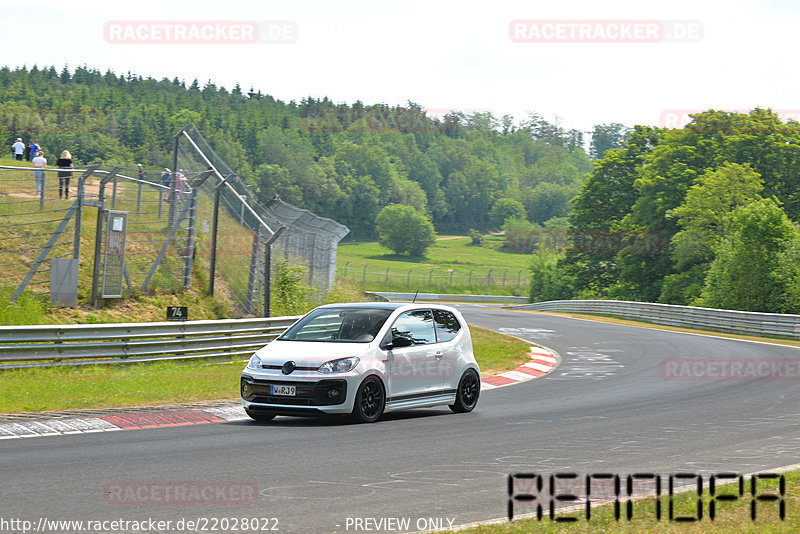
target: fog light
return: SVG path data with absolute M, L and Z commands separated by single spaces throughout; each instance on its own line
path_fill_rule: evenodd
M 340 392 L 336 389 L 330 389 L 328 393 L 329 398 L 334 398 L 339 396 Z

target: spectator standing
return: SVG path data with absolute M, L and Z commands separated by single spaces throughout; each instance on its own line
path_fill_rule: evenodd
M 45 174 L 44 170 L 47 166 L 47 162 L 42 151 L 38 151 L 36 156 L 32 160 L 31 162 L 34 169 L 33 173 L 36 184 L 36 196 L 38 197 L 44 194 Z
M 68 150 L 63 150 L 60 157 L 56 162 L 56 167 L 60 169 L 58 172 L 59 184 L 59 198 L 65 198 L 69 199 L 69 182 L 73 173 L 69 170 L 60 170 L 63 169 L 73 169 L 74 167 L 71 154 Z
M 172 180 L 172 174 L 169 168 L 165 168 L 160 177 L 160 185 L 164 186 L 166 189 L 162 190 L 162 200 L 166 202 L 168 200 L 170 192 Z
M 38 153 L 41 149 L 41 147 L 34 141 L 30 142 L 30 146 L 29 161 L 32 161 L 38 154 Z
M 19 161 L 23 161 L 23 156 L 25 149 L 25 144 L 23 143 L 21 138 L 17 138 L 15 142 L 12 145 L 12 149 L 15 159 Z

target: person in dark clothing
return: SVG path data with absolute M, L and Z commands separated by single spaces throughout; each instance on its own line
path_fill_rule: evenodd
M 58 170 L 59 186 L 59 198 L 69 198 L 69 182 L 73 173 L 69 170 Z M 56 162 L 56 167 L 60 169 L 74 169 L 71 153 L 65 149 L 61 154 L 60 158 Z

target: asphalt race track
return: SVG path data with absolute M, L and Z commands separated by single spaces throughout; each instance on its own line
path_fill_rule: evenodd
M 282 532 L 315 533 L 378 530 L 378 525 L 397 528 L 397 524 L 370 522 L 388 518 L 410 518 L 412 531 L 418 526 L 458 525 L 507 515 L 507 476 L 512 473 L 671 473 L 760 472 L 797 462 L 800 457 L 800 392 L 796 378 L 685 380 L 664 375 L 674 358 L 723 359 L 730 362 L 797 361 L 800 352 L 795 348 L 593 322 L 554 316 L 459 305 L 469 323 L 506 332 L 556 350 L 562 361 L 549 375 L 527 382 L 484 392 L 475 413 L 454 415 L 446 407 L 388 415 L 377 424 L 359 425 L 329 420 L 280 417 L 270 423 L 234 422 L 118 432 L 6 440 L 0 442 L 0 517 L 25 519 L 142 520 L 149 518 L 174 521 L 167 532 L 177 532 L 176 521 L 208 518 L 206 532 L 233 531 L 232 518 L 265 518 L 259 525 Z M 137 483 L 155 483 L 170 487 L 207 484 L 256 489 L 257 495 L 249 499 L 222 492 L 213 504 L 168 503 L 152 492 L 122 504 L 110 494 L 116 487 L 133 487 Z

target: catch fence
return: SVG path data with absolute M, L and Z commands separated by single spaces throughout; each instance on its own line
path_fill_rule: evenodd
M 194 126 L 189 125 L 182 129 L 175 138 L 173 166 L 179 169 L 196 173 L 211 169 L 213 175 L 199 189 L 198 217 L 204 228 L 197 241 L 198 248 L 211 263 L 208 267 L 228 283 L 233 298 L 246 310 L 268 309 L 269 277 L 264 274 L 266 270 L 274 271 L 275 260 L 281 260 L 292 266 L 303 266 L 306 276 L 304 282 L 324 293 L 333 286 L 336 274 L 336 255 L 338 244 L 349 232 L 349 228 L 330 219 L 321 217 L 282 201 L 277 196 L 264 203 L 259 202 L 255 191 L 241 180 L 220 156 L 214 150 Z M 216 228 L 216 241 L 212 233 L 208 228 Z M 214 290 L 212 277 L 210 291 Z M 214 213 L 218 213 L 215 225 Z
M 42 294 L 62 290 L 66 301 L 55 299 L 59 304 L 74 305 L 78 286 L 95 304 L 98 298 L 120 296 L 134 292 L 149 293 L 156 291 L 168 292 L 189 285 L 192 261 L 192 210 L 196 196 L 195 189 L 209 173 L 181 177 L 176 189 L 162 183 L 162 172 L 100 164 L 69 170 L 48 168 L 40 170 L 27 167 L 0 166 L 0 286 L 13 289 L 14 301 L 26 290 Z M 115 224 L 124 224 L 116 233 L 112 231 Z M 64 287 L 64 278 L 72 280 Z
M 195 128 L 188 126 L 176 135 L 173 169 L 154 170 L 99 164 L 68 170 L 50 168 L 35 170 L 26 162 L 0 168 L 0 293 L 10 292 L 14 301 L 26 290 L 39 294 L 49 294 L 55 304 L 75 306 L 79 292 L 95 306 L 100 298 L 117 298 L 135 293 L 169 292 L 191 287 L 193 274 L 208 294 L 223 293 L 236 303 L 241 315 L 270 315 L 271 269 L 273 254 L 290 264 L 305 266 L 308 282 L 323 293 L 333 286 L 338 242 L 349 232 L 347 227 L 281 201 L 277 196 L 262 206 L 253 193 L 216 154 Z

